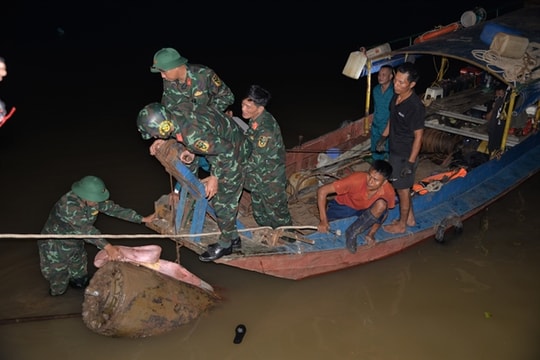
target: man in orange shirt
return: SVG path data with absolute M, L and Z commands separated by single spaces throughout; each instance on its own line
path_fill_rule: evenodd
M 317 190 L 317 199 L 320 221 L 318 228 L 318 232 L 329 232 L 329 221 L 355 216 L 359 217 L 346 230 L 347 249 L 352 253 L 356 252 L 357 244 L 357 237 L 366 230 L 370 229 L 365 238 L 368 244 L 374 244 L 374 235 L 386 218 L 388 209 L 395 207 L 395 190 L 388 180 L 392 172 L 392 167 L 386 160 L 375 160 L 367 172 L 356 172 L 344 178 L 322 186 Z M 327 197 L 331 194 L 337 194 L 335 198 L 327 202 Z

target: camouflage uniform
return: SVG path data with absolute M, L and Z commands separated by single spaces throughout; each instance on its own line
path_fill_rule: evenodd
M 245 167 L 245 188 L 251 192 L 253 215 L 257 223 L 261 226 L 270 226 L 274 228 L 293 224 L 290 216 L 286 191 L 287 182 L 285 168 L 285 149 L 279 125 L 275 119 L 268 111 L 264 110 L 259 117 L 250 120 L 246 135 L 253 149 Z
M 56 239 L 38 240 L 41 274 L 50 282 L 50 295 L 60 295 L 65 292 L 70 281 L 87 278 L 87 253 L 85 249 L 85 242 L 92 244 L 102 250 L 109 243 L 104 239 L 92 239 Z M 98 202 L 96 206 L 88 206 L 83 199 L 76 195 L 73 191 L 68 191 L 54 206 L 42 230 L 42 234 L 86 234 L 95 235 L 100 234 L 99 230 L 93 226 L 100 212 L 117 218 L 136 223 L 142 223 L 143 216 L 130 209 L 123 208 L 110 200 Z
M 174 81 L 163 80 L 163 91 L 161 103 L 171 112 L 177 112 L 181 111 L 185 112 L 193 110 L 202 105 L 211 107 L 223 112 L 226 108 L 234 103 L 234 95 L 230 89 L 218 76 L 212 69 L 201 65 L 186 64 L 187 70 L 187 77 L 185 83 Z
M 201 65 L 190 64 L 186 64 L 187 76 L 185 83 L 181 83 L 178 81 L 163 80 L 163 91 L 161 103 L 172 113 L 187 112 L 191 111 L 202 105 L 212 107 L 222 112 L 234 103 L 234 95 L 230 89 L 219 77 L 212 69 Z M 189 167 L 194 174 L 198 173 L 198 164 L 200 160 L 192 163 Z
M 194 111 L 185 113 L 175 118 L 176 125 L 174 134 L 179 142 L 183 143 L 188 150 L 196 154 L 205 156 L 210 164 L 210 174 L 218 178 L 218 187 L 217 192 L 211 200 L 212 206 L 216 213 L 217 221 L 221 234 L 218 242 L 225 247 L 229 247 L 232 240 L 238 238 L 236 223 L 239 201 L 243 188 L 243 165 L 250 152 L 249 145 L 237 124 L 228 116 L 214 109 L 206 107 L 201 107 Z

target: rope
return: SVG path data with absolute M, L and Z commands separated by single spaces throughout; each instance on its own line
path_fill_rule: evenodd
M 93 238 L 104 239 L 138 239 L 161 238 L 186 238 L 221 235 L 221 232 L 204 232 L 206 233 L 188 234 L 121 234 L 41 234 L 0 234 L 0 239 L 52 239 L 50 238 L 59 239 L 88 239 Z M 239 233 L 246 232 L 250 232 L 264 230 L 275 230 L 298 229 L 308 229 L 317 230 L 317 226 L 304 225 L 298 226 L 284 226 L 276 228 L 275 229 L 269 226 L 256 227 L 252 228 L 240 229 L 238 231 Z
M 536 67 L 540 59 L 540 43 L 530 42 L 523 57 L 515 59 L 513 58 L 503 57 L 491 50 L 472 50 L 472 55 L 477 59 L 488 64 L 485 66 L 492 71 L 501 75 L 508 83 L 518 83 L 527 81 L 533 79 L 540 78 L 540 74 L 535 74 Z
M 432 129 L 427 129 L 424 131 L 424 135 L 422 139 L 422 153 L 437 153 L 450 154 L 454 152 L 458 144 L 462 141 L 462 137 L 459 135 L 446 133 L 438 130 Z

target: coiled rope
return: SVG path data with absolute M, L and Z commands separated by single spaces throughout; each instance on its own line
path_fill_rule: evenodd
M 524 55 L 520 58 L 515 59 L 501 56 L 491 50 L 472 50 L 472 55 L 477 59 L 486 63 L 488 68 L 492 71 L 501 75 L 508 83 L 518 83 L 540 78 L 540 72 L 536 72 L 540 58 L 540 43 L 530 42 Z
M 445 132 L 433 129 L 424 129 L 424 135 L 422 139 L 422 153 L 435 153 L 452 154 L 455 150 L 457 146 L 462 140 L 462 136 L 454 134 L 450 134 Z

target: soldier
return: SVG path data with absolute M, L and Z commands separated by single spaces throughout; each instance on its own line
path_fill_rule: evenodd
M 124 208 L 109 200 L 109 192 L 101 179 L 95 176 L 87 176 L 72 184 L 71 190 L 62 196 L 55 204 L 42 230 L 42 234 L 82 234 L 97 235 L 101 232 L 93 226 L 100 212 L 114 217 L 135 223 L 143 223 L 152 222 L 154 214 L 144 217 L 133 210 Z M 87 269 L 87 254 L 84 244 L 86 242 L 106 251 L 110 259 L 119 261 L 121 256 L 116 247 L 104 239 L 88 238 L 90 239 L 54 239 L 38 240 L 41 273 L 49 282 L 49 292 L 51 296 L 63 295 L 67 289 L 68 285 L 75 288 L 85 288 L 89 280 Z
M 206 157 L 210 165 L 210 175 L 202 180 L 205 190 L 206 197 L 210 200 L 217 217 L 217 223 L 221 232 L 218 242 L 210 245 L 198 259 L 206 262 L 216 260 L 223 256 L 232 254 L 233 249 L 241 248 L 241 244 L 236 225 L 236 220 L 239 202 L 243 187 L 243 166 L 246 158 L 250 153 L 249 145 L 239 128 L 230 117 L 221 112 L 208 107 L 201 107 L 191 112 L 171 114 L 162 104 L 152 103 L 143 108 L 139 113 L 137 120 L 138 129 L 144 139 L 156 138 L 163 139 L 174 138 L 188 149 L 181 154 L 180 160 L 188 164 L 194 160 L 195 155 L 201 155 Z
M 285 148 L 279 125 L 273 116 L 266 110 L 266 106 L 271 98 L 271 94 L 263 88 L 257 85 L 252 85 L 242 103 L 242 117 L 249 120 L 249 126 L 245 133 L 252 146 L 252 152 L 245 165 L 245 188 L 250 191 L 254 218 L 258 225 L 275 227 L 293 225 L 288 207 L 288 202 L 286 190 L 287 181 L 285 169 Z
M 179 112 L 188 112 L 194 110 L 200 106 L 207 106 L 223 112 L 234 103 L 235 96 L 230 89 L 213 70 L 205 66 L 196 64 L 188 64 L 188 60 L 180 55 L 177 50 L 170 48 L 163 48 L 155 53 L 150 71 L 154 73 L 160 73 L 163 80 L 163 90 L 161 102 L 166 109 L 174 113 Z M 157 139 L 152 145 L 149 152 L 154 155 L 156 150 L 163 142 Z M 198 164 L 203 168 L 208 166 L 205 159 L 201 158 L 194 165 Z M 196 171 L 197 167 L 193 165 L 192 170 Z
M 219 111 L 224 112 L 228 107 L 234 103 L 234 95 L 230 89 L 219 77 L 212 69 L 202 65 L 188 64 L 188 60 L 180 55 L 177 50 L 170 48 L 163 48 L 155 53 L 150 71 L 156 73 L 160 73 L 163 80 L 163 91 L 161 103 L 170 111 L 191 111 L 202 105 L 211 107 Z

